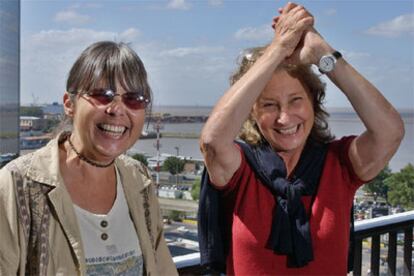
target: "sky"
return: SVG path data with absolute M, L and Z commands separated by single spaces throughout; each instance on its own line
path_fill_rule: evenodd
M 237 61 L 244 49 L 267 44 L 273 37 L 271 25 L 272 18 L 277 15 L 277 9 L 285 5 L 287 1 L 263 0 L 238 1 L 216 0 L 117 1 L 21 0 L 21 104 L 61 103 L 69 70 L 76 59 L 88 45 L 101 40 L 110 40 L 128 42 L 142 59 L 147 70 L 154 95 L 154 105 L 212 106 L 229 87 L 228 78 L 237 67 Z M 343 54 L 344 58 L 374 84 L 394 106 L 400 109 L 414 109 L 414 0 L 380 1 L 376 0 L 320 1 L 297 1 L 315 16 L 315 27 L 332 46 Z M 327 84 L 326 107 L 351 107 L 346 97 L 324 77 Z

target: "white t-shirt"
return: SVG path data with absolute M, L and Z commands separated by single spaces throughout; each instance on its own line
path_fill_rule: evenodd
M 117 182 L 117 194 L 114 204 L 108 214 L 95 214 L 74 205 L 75 212 L 77 216 L 84 248 L 87 268 L 87 275 L 143 275 L 143 260 L 142 253 L 137 235 L 132 221 L 129 214 L 129 211 L 120 179 L 118 170 L 116 168 Z

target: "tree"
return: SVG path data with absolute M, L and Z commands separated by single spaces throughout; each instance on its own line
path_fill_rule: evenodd
M 169 218 L 174 221 L 182 221 L 182 220 L 185 216 L 185 212 L 176 210 L 172 210 L 171 212 L 170 210 Z
M 170 156 L 165 160 L 163 165 L 163 169 L 170 172 L 173 175 L 179 174 L 180 173 L 184 170 L 185 160 L 182 160 L 174 156 Z
M 139 161 L 145 165 L 146 166 L 148 166 L 148 161 L 146 157 L 145 156 L 145 155 L 138 153 L 133 155 L 132 154 L 132 158 Z
M 195 179 L 191 189 L 191 195 L 193 199 L 193 200 L 197 200 L 199 199 L 201 184 L 201 177 L 200 179 L 199 177 Z
M 51 132 L 59 125 L 60 121 L 56 119 L 47 119 L 46 122 L 45 126 L 42 131 L 45 132 Z
M 43 109 L 39 106 L 21 106 L 20 109 L 20 116 L 32 116 L 36 117 L 43 118 L 44 112 L 43 114 Z
M 414 166 L 411 164 L 406 165 L 400 172 L 394 174 L 385 180 L 386 183 L 389 188 L 388 197 L 390 203 L 394 206 L 400 205 L 406 209 L 414 209 Z
M 388 199 L 387 195 L 388 191 L 388 187 L 385 182 L 386 179 L 389 178 L 392 174 L 391 170 L 388 165 L 374 178 L 374 179 L 365 185 L 364 184 L 363 190 L 367 192 L 371 193 L 374 195 L 374 199 L 376 202 L 377 196 L 383 197 L 388 203 Z

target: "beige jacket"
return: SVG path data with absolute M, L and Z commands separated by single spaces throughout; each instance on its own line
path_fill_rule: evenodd
M 71 199 L 66 189 L 59 171 L 58 140 L 54 139 L 37 151 L 19 158 L 13 161 L 0 170 L 0 275 L 85 275 L 86 268 L 81 236 Z M 146 275 L 177 275 L 177 271 L 164 240 L 163 229 L 158 202 L 148 170 L 137 161 L 125 156 L 120 156 L 115 161 L 120 173 L 125 194 L 131 217 L 135 227 L 143 254 Z

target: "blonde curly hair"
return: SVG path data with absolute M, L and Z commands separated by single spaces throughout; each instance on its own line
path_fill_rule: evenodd
M 315 121 L 310 134 L 310 137 L 319 142 L 326 143 L 333 140 L 334 138 L 330 131 L 327 120 L 329 116 L 323 105 L 323 102 L 325 98 L 325 84 L 320 79 L 316 73 L 312 70 L 311 65 L 302 65 L 282 64 L 275 70 L 284 70 L 291 76 L 297 79 L 305 86 L 309 89 L 315 116 Z M 243 51 L 238 62 L 239 65 L 237 69 L 230 78 L 230 84 L 232 85 L 240 79 L 253 65 L 263 54 L 267 46 L 259 47 L 247 49 Z M 251 113 L 244 123 L 239 134 L 239 138 L 250 144 L 255 145 L 264 142 L 264 138 L 257 125 Z

